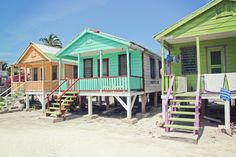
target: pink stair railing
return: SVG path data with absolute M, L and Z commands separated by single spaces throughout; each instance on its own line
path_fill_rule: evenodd
M 200 121 L 199 118 L 200 114 L 199 116 L 200 112 L 199 114 L 200 100 L 201 86 L 201 76 L 202 75 L 198 74 L 197 83 L 196 97 L 195 104 L 195 119 L 194 126 L 198 128 L 199 130 L 199 125 Z M 195 136 L 198 132 L 198 130 L 195 130 L 194 133 Z
M 175 76 L 172 76 L 172 77 L 168 90 L 166 95 L 165 96 L 164 104 L 165 108 L 164 107 L 165 115 L 165 125 L 168 125 L 169 123 L 168 107 L 168 104 L 169 98 L 171 94 L 173 85 L 174 85 Z M 169 128 L 165 128 L 165 131 L 168 132 L 169 132 Z

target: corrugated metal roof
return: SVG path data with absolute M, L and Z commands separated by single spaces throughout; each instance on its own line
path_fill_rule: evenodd
M 60 51 L 60 48 L 57 48 L 44 45 L 36 43 L 31 43 L 33 44 L 39 48 L 42 52 L 46 53 L 55 54 L 59 51 Z

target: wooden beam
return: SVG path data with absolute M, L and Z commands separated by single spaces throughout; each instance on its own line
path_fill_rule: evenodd
M 100 82 L 99 80 L 100 84 L 100 91 L 101 93 L 103 88 L 102 84 L 103 70 L 103 58 L 102 54 L 103 56 L 103 52 L 101 49 L 99 54 L 100 62 Z
M 161 46 L 161 58 L 162 56 L 161 60 L 162 64 L 161 70 L 162 82 L 161 86 L 162 88 L 161 87 L 162 91 L 162 95 L 164 95 L 165 81 L 164 77 L 165 71 L 165 54 L 164 43 L 162 43 Z
M 144 93 L 141 97 L 141 107 L 142 113 L 145 113 L 146 111 L 147 95 L 145 94 Z
M 130 94 L 130 89 L 131 91 L 130 86 L 130 54 L 129 49 L 128 47 L 126 51 L 127 63 L 127 81 L 128 91 Z
M 115 96 L 115 97 L 119 102 L 126 110 L 127 112 L 127 106 L 123 100 L 118 96 Z
M 127 118 L 130 119 L 132 118 L 132 113 L 131 100 L 131 96 L 127 96 Z
M 134 98 L 133 99 L 131 105 L 131 110 L 133 108 L 135 101 L 137 97 L 137 95 L 136 95 L 132 97 Z
M 58 80 L 60 85 L 61 79 L 61 74 L 62 64 L 62 60 L 63 59 L 59 58 L 59 67 L 58 72 L 59 70 L 58 76 Z M 59 94 L 61 91 L 61 86 L 59 89 Z
M 225 129 L 230 130 L 230 102 L 228 101 L 226 101 L 224 105 L 225 113 Z
M 78 54 L 78 58 L 77 67 L 78 79 L 80 79 L 80 54 Z M 78 80 L 78 91 L 80 88 L 80 80 Z
M 92 99 L 92 96 L 88 96 L 88 115 L 92 115 L 93 113 Z
M 196 41 L 197 55 L 197 68 L 198 74 L 201 74 L 201 66 L 200 63 L 201 65 L 200 56 L 200 38 L 198 37 L 196 37 Z

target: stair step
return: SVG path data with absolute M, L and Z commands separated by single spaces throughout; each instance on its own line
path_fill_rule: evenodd
M 173 117 L 169 118 L 170 121 L 174 121 L 183 122 L 195 122 L 195 119 L 187 118 L 180 118 Z
M 49 109 L 58 110 L 59 110 L 59 107 L 49 107 Z
M 198 127 L 191 126 L 179 125 L 164 125 L 164 127 L 169 128 L 181 129 L 188 130 L 194 130 L 192 131 L 197 130 L 198 130 Z
M 195 109 L 195 106 L 191 105 L 173 105 L 170 107 L 175 108 L 180 108 L 191 109 Z
M 62 98 L 76 98 L 78 96 L 70 95 L 63 95 Z
M 68 100 L 62 99 L 61 102 L 74 102 L 74 100 Z M 57 101 L 59 103 L 60 100 L 58 99 L 54 100 Z
M 184 99 L 180 100 L 182 99 L 178 99 L 176 100 L 171 100 L 174 102 L 182 102 L 189 103 L 187 102 L 191 103 L 195 103 L 196 100 L 188 99 Z
M 67 91 L 66 94 L 78 94 L 80 92 L 76 91 Z
M 47 116 L 49 113 L 49 116 L 55 116 L 56 117 L 61 115 L 61 112 L 57 111 L 47 111 L 46 114 Z
M 170 114 L 183 115 L 195 115 L 195 112 L 191 112 L 181 111 L 171 111 Z

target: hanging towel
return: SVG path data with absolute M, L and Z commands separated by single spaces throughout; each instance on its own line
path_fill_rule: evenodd
M 223 73 L 219 74 L 204 74 L 205 86 L 205 91 L 210 92 L 219 93 L 221 88 L 222 88 L 224 84 L 224 80 L 225 74 Z
M 183 93 L 187 92 L 187 78 L 185 77 L 177 77 L 176 79 L 177 83 L 176 81 L 177 85 L 176 93 Z
M 227 73 L 226 75 L 227 81 L 228 79 L 229 90 L 235 92 L 236 92 L 236 73 Z

